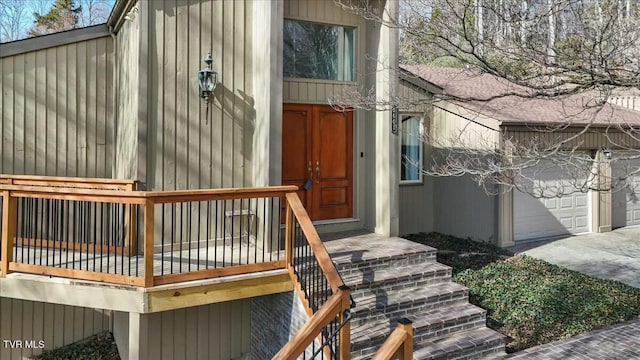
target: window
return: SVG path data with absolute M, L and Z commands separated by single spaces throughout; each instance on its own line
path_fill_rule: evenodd
M 285 19 L 284 24 L 284 60 L 283 65 L 284 77 L 346 81 L 354 81 L 354 68 L 355 48 L 354 43 L 355 29 L 340 26 Z
M 423 126 L 421 117 L 414 115 L 401 115 L 401 127 L 402 131 L 401 136 L 401 183 L 422 183 L 422 162 L 423 144 L 422 140 Z

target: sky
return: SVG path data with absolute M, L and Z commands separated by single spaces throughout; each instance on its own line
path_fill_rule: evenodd
M 34 13 L 45 14 L 53 7 L 55 0 L 0 0 L 0 42 L 5 42 L 19 40 L 27 37 L 29 29 L 31 28 L 35 20 Z M 75 0 L 77 5 L 80 5 L 82 9 L 79 22 L 78 27 L 82 27 L 104 23 L 108 17 L 116 0 Z

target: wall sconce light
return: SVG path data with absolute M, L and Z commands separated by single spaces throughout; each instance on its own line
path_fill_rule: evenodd
M 612 156 L 612 151 L 607 147 L 603 147 L 602 150 L 602 152 L 606 160 L 611 160 Z
M 206 65 L 206 67 L 199 71 L 198 74 L 199 85 L 202 99 L 203 97 L 208 105 L 209 97 L 214 90 L 217 84 L 217 72 L 212 70 L 211 65 L 213 61 L 210 51 L 203 60 Z

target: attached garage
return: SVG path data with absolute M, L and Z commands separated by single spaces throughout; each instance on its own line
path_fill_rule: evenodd
M 590 232 L 590 208 L 589 193 L 575 192 L 558 197 L 535 197 L 529 194 L 544 195 L 544 191 L 540 194 L 538 190 L 525 192 L 513 191 L 513 234 L 515 242 Z M 563 185 L 569 187 L 569 177 L 575 175 L 569 175 L 550 161 L 539 165 L 535 168 L 526 170 L 525 177 L 535 179 L 524 186 L 530 189 L 543 189 L 551 194 Z M 583 176 L 570 181 L 587 181 L 587 173 Z
M 616 161 L 609 161 L 608 155 L 619 153 L 624 149 L 640 149 L 640 112 L 612 104 L 604 104 L 599 108 L 588 106 L 594 99 L 584 95 L 575 95 L 559 98 L 506 96 L 522 88 L 490 74 L 456 68 L 441 68 L 425 66 L 403 65 L 402 70 L 409 74 L 400 79 L 433 94 L 434 101 L 429 102 L 430 109 L 424 116 L 430 136 L 426 159 L 434 158 L 433 154 L 447 154 L 450 149 L 466 149 L 470 150 L 470 161 L 448 164 L 437 157 L 437 163 L 445 163 L 442 179 L 433 180 L 433 203 L 432 230 L 451 235 L 493 242 L 503 247 L 512 246 L 519 242 L 594 232 L 606 232 L 615 227 L 640 225 L 640 174 L 630 176 L 621 190 L 610 193 L 606 179 L 615 169 Z M 559 152 L 579 153 L 577 157 L 537 163 L 524 178 L 530 181 L 525 191 L 512 190 L 510 182 L 499 184 L 486 196 L 487 182 L 494 174 L 486 175 L 485 160 L 475 163 L 477 154 L 484 154 L 493 161 L 497 156 L 509 161 L 530 161 L 548 156 Z M 456 176 L 475 173 L 488 176 L 465 184 L 457 178 L 451 182 L 446 176 L 448 171 Z M 559 197 L 552 192 L 530 196 L 531 188 L 553 188 L 565 185 Z M 640 169 L 640 159 L 618 164 L 634 169 Z M 487 203 L 474 203 L 468 199 L 487 197 Z M 582 177 L 570 171 L 582 166 L 585 170 Z M 403 214 L 413 214 L 419 211 L 414 207 Z M 586 187 L 596 187 L 596 190 L 581 190 Z M 520 171 L 517 167 L 506 171 Z M 479 170 L 473 167 L 480 163 Z M 452 201 L 459 198 L 464 201 Z
M 612 193 L 612 229 L 629 226 L 636 226 L 640 225 L 640 174 L 634 174 L 640 167 L 640 159 L 631 159 L 629 160 L 619 160 L 614 162 L 612 168 L 613 178 L 615 179 L 621 176 L 621 174 L 631 174 L 625 180 L 615 184 Z M 633 154 L 620 154 L 620 159 Z

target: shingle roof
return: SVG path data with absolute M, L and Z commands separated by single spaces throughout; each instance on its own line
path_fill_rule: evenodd
M 481 74 L 467 69 L 455 68 L 434 67 L 421 65 L 400 65 L 402 69 L 419 78 L 434 85 L 442 90 L 445 99 L 467 109 L 498 120 L 504 125 L 511 124 L 574 124 L 579 125 L 590 124 L 602 126 L 611 125 L 636 127 L 640 125 L 640 112 L 612 104 L 599 105 L 595 98 L 582 95 L 574 95 L 556 98 L 527 98 L 525 94 L 531 94 L 532 90 L 512 83 L 504 79 L 485 73 Z M 505 95 L 515 93 L 523 96 Z

